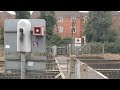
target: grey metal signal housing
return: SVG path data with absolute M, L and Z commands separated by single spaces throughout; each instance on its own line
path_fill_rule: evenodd
M 26 56 L 25 67 L 26 71 L 31 71 L 29 72 L 36 71 L 44 71 L 46 70 L 46 66 L 45 62 L 46 58 L 45 54 L 46 52 L 46 23 L 44 19 L 6 19 L 4 22 L 4 41 L 5 59 L 5 67 L 6 71 L 12 72 L 13 71 L 17 70 L 17 71 L 21 70 L 21 58 L 20 53 L 27 53 L 25 54 Z

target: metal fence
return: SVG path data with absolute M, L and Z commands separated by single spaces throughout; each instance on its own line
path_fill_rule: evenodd
M 76 46 L 72 45 L 74 46 L 57 46 L 57 53 L 55 54 L 60 55 L 71 55 L 69 54 L 74 53 L 75 55 L 88 54 L 98 54 L 111 53 L 112 52 L 112 48 L 108 48 L 111 47 L 109 46 L 113 44 L 111 44 L 107 45 L 109 44 L 99 43 L 89 43 L 82 46 L 78 46 L 80 47 Z M 51 47 L 47 48 L 47 53 L 52 54 L 53 53 Z M 107 47 L 108 45 L 109 47 Z
M 119 45 L 115 43 L 86 43 L 88 44 L 84 44 L 83 47 L 82 45 L 80 49 L 75 51 L 76 53 L 77 51 L 77 55 L 84 54 L 105 54 L 109 53 L 118 54 L 120 53 L 120 45 Z
M 81 51 L 80 49 L 78 54 L 103 54 L 104 52 L 104 44 L 98 43 L 90 43 L 86 44 L 82 46 L 81 47 Z

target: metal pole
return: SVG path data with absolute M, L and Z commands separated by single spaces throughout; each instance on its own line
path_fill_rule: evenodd
M 74 42 L 73 31 L 74 25 L 75 27 L 76 20 L 74 20 L 76 19 L 72 20 L 72 38 L 71 51 L 71 55 L 74 55 L 75 54 L 75 50 L 74 47 L 75 49 L 74 45 L 75 47 Z
M 25 53 L 21 53 L 21 79 L 25 79 L 25 62 L 26 60 Z
M 105 52 L 104 49 L 104 45 L 105 41 L 103 44 L 103 59 L 104 57 Z
M 68 59 L 67 61 L 67 76 L 68 74 Z
M 88 49 L 87 44 L 85 44 L 86 46 L 85 50 L 86 48 L 86 55 L 88 53 Z

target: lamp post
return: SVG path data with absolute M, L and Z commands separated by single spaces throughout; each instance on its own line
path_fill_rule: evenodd
M 70 70 L 69 75 L 70 80 L 71 79 L 75 79 L 75 65 L 76 59 L 75 60 L 75 55 L 74 51 L 75 53 L 74 44 L 74 37 L 73 36 L 74 28 L 76 21 L 75 19 L 72 19 L 72 29 L 71 30 L 72 34 L 71 32 L 72 36 L 71 49 L 70 61 L 69 66 L 70 67 L 69 70 Z
M 72 19 L 72 37 L 71 50 L 71 55 L 75 54 L 74 53 L 74 39 L 73 34 L 74 28 L 76 21 L 75 19 Z

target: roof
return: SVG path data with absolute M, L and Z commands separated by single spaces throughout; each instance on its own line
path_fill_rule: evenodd
M 80 13 L 80 17 L 83 18 L 87 16 L 89 12 L 78 12 Z
M 80 15 L 79 11 L 55 11 L 55 15 L 58 16 L 71 16 L 80 17 Z
M 112 11 L 112 15 L 119 15 L 120 13 L 120 12 L 116 11 Z
M 55 11 L 55 16 L 72 16 L 79 17 L 80 15 L 79 11 Z M 33 11 L 32 15 L 31 16 L 32 20 L 34 18 L 38 18 L 40 16 L 40 12 L 38 11 Z

